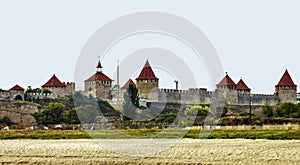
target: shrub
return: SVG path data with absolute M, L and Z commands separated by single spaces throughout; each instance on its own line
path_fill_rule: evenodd
M 250 113 L 248 112 L 242 112 L 238 115 L 241 116 L 250 116 Z M 253 116 L 253 115 L 252 114 L 252 116 Z
M 4 116 L 1 120 L 0 118 L 0 123 L 3 124 L 7 124 L 5 125 L 11 126 L 13 123 L 9 117 L 8 116 Z
M 47 105 L 43 111 L 34 113 L 33 115 L 36 120 L 38 124 L 48 125 L 49 124 L 59 124 L 64 122 L 64 120 L 63 116 L 66 111 L 66 109 L 65 105 L 60 103 L 55 102 L 53 102 L 48 105 L 48 107 Z
M 206 116 L 209 112 L 210 111 L 209 107 L 205 106 L 194 106 L 186 108 L 185 112 L 184 113 L 185 115 L 192 116 L 197 116 L 195 115 L 202 116 Z
M 274 114 L 273 109 L 270 105 L 266 104 L 265 106 L 264 104 L 263 111 L 264 116 L 268 117 L 269 118 L 273 116 Z

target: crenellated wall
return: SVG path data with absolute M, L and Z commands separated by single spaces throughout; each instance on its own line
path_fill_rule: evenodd
M 251 101 L 253 105 L 263 105 L 268 104 L 274 106 L 278 106 L 279 104 L 279 99 L 278 95 L 274 95 L 258 94 L 251 94 Z
M 27 93 L 26 95 L 27 99 L 54 99 L 57 97 L 52 93 Z
M 159 89 L 158 92 L 158 101 L 167 102 L 183 102 L 189 104 L 209 104 L 211 103 L 212 93 L 211 91 L 207 91 L 207 89 L 201 88 L 192 88 L 188 90 L 184 90 L 166 89 Z
M 69 95 L 74 93 L 75 91 L 75 83 L 73 82 L 63 82 L 66 86 L 66 91 L 68 95 L 69 93 Z
M 238 93 L 238 104 L 241 105 L 249 105 L 250 103 L 251 98 L 249 97 L 251 96 L 250 93 Z
M 174 103 L 195 104 L 202 104 L 204 105 L 211 104 L 213 95 L 214 95 L 215 99 L 217 97 L 222 100 L 228 105 L 234 105 L 247 106 L 251 104 L 254 105 L 263 105 L 267 104 L 273 106 L 280 106 L 280 101 L 279 96 L 275 94 L 271 95 L 263 94 L 250 94 L 250 92 L 238 92 L 230 91 L 230 92 L 222 90 L 216 90 L 215 92 L 209 91 L 204 88 L 192 88 L 187 90 L 165 89 L 158 89 L 158 100 L 144 100 L 142 101 L 157 102 L 170 102 Z M 113 90 L 115 91 L 111 91 L 113 98 L 117 98 L 117 90 Z M 123 99 L 124 91 L 120 90 L 119 95 L 119 99 Z M 230 100 L 231 102 L 227 101 Z

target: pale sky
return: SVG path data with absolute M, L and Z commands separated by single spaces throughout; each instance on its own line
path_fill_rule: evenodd
M 246 1 L 236 0 L 214 0 L 206 1 L 194 0 L 188 1 L 162 0 L 121 0 L 117 1 L 111 0 L 107 1 L 93 0 L 87 1 L 65 0 L 53 0 L 49 1 L 31 0 L 24 1 L 20 0 L 12 0 L 8 1 L 0 0 L 0 55 L 1 59 L 0 72 L 1 77 L 0 88 L 8 89 L 17 84 L 25 88 L 30 85 L 34 87 L 41 87 L 54 73 L 63 81 L 73 81 L 76 62 L 83 47 L 91 36 L 105 24 L 123 15 L 145 11 L 160 11 L 180 16 L 196 25 L 210 40 L 217 52 L 222 64 L 224 72 L 228 72 L 232 79 L 237 83 L 241 76 L 254 93 L 260 93 L 273 94 L 275 86 L 286 69 L 288 69 L 295 83 L 299 85 L 300 81 L 299 57 L 300 53 L 300 1 L 294 0 L 250 0 Z M 192 70 L 198 87 L 214 88 L 203 65 L 189 56 L 189 50 L 176 41 L 162 35 L 155 35 L 144 34 L 131 37 L 119 43 L 102 59 L 103 71 L 115 80 L 115 71 L 117 59 L 121 60 L 140 49 L 150 47 L 159 47 L 176 53 Z M 160 79 L 160 87 L 169 88 L 174 88 L 174 75 L 154 67 L 154 71 Z M 97 62 L 97 56 L 95 60 L 87 70 L 86 78 L 92 75 Z M 145 64 L 146 59 L 136 63 L 141 67 Z M 132 73 L 131 78 L 135 79 L 139 71 Z M 151 55 L 144 55 L 151 62 Z M 191 87 L 182 85 L 181 88 L 185 89 Z M 121 85 L 126 81 L 124 77 L 121 81 Z

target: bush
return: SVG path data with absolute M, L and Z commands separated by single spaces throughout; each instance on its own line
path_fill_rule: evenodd
M 206 116 L 210 111 L 209 107 L 205 106 L 194 106 L 186 108 L 186 109 L 184 113 L 185 115 L 192 116 L 197 116 L 195 115 L 202 116 Z
M 65 113 L 64 117 L 63 115 L 64 119 L 64 120 L 66 124 L 79 124 L 81 123 L 80 120 L 79 120 L 75 109 L 72 109 Z
M 248 112 L 242 112 L 238 115 L 241 116 L 250 116 L 250 113 Z M 251 114 L 252 116 L 254 115 L 252 114 Z
M 270 105 L 266 104 L 265 106 L 264 104 L 263 111 L 264 116 L 268 117 L 269 118 L 273 116 L 274 114 L 273 109 Z
M 177 110 L 168 109 L 164 109 L 164 111 L 155 118 L 155 122 L 164 124 L 168 125 L 172 123 L 173 123 L 177 116 Z
M 9 117 L 8 116 L 4 116 L 1 120 L 0 118 L 0 123 L 3 124 L 7 124 L 5 125 L 11 126 L 13 123 Z
M 33 115 L 36 120 L 38 124 L 48 125 L 49 124 L 59 124 L 64 122 L 64 118 L 63 116 L 66 111 L 66 109 L 65 105 L 60 103 L 54 102 L 55 103 L 51 103 L 47 106 L 45 108 L 43 111 L 34 113 Z

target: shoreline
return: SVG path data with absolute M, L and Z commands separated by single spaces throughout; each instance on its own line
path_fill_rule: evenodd
M 296 140 L 269 140 L 259 139 L 255 140 L 239 139 L 208 139 L 201 141 L 194 139 L 182 139 L 175 143 L 158 152 L 146 155 L 142 155 L 147 152 L 147 147 L 136 148 L 136 145 L 127 139 L 101 140 L 100 145 L 91 140 L 84 139 L 80 140 L 10 140 L 0 141 L 0 145 L 2 148 L 0 152 L 0 163 L 25 164 L 33 163 L 42 164 L 57 164 L 61 163 L 68 164 L 133 164 L 181 164 L 185 163 L 194 164 L 218 164 L 220 163 L 243 164 L 300 164 L 300 141 Z M 127 142 L 127 148 L 121 147 L 115 149 L 123 149 L 123 153 L 114 151 L 102 144 L 113 141 L 116 146 L 122 145 Z M 141 154 L 139 156 L 127 154 L 134 152 Z M 140 142 L 147 141 L 147 139 L 139 139 Z M 129 151 L 125 155 L 124 151 Z M 171 140 L 167 138 L 166 142 Z

